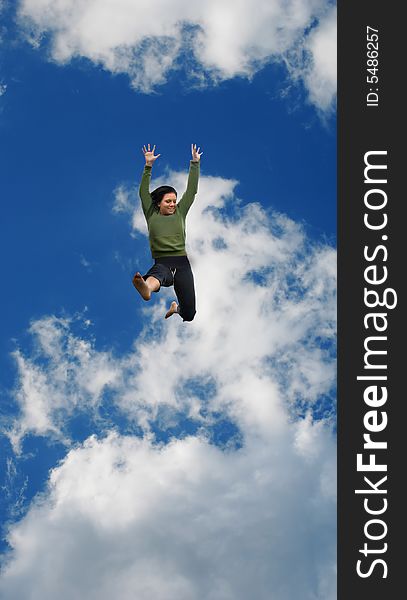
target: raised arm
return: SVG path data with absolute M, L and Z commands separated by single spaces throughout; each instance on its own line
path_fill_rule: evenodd
M 198 184 L 200 172 L 200 158 L 203 152 L 200 152 L 200 148 L 196 148 L 196 144 L 192 144 L 191 147 L 192 158 L 190 162 L 189 176 L 188 177 L 187 188 L 179 202 L 177 208 L 185 217 L 189 210 L 194 200 L 198 190 Z
M 143 212 L 146 217 L 152 206 L 152 201 L 149 189 L 150 184 L 152 167 L 155 161 L 161 154 L 155 155 L 154 156 L 155 146 L 154 144 L 152 151 L 150 148 L 150 144 L 148 144 L 147 147 L 144 145 L 142 149 L 145 159 L 145 165 L 139 189 L 139 194 L 141 199 Z

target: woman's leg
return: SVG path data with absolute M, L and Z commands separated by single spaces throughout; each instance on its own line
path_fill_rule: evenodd
M 148 301 L 151 297 L 151 293 L 159 290 L 160 286 L 160 281 L 156 277 L 152 276 L 148 276 L 146 281 L 138 271 L 133 278 L 133 284 L 144 300 Z
M 181 267 L 177 268 L 174 277 L 174 288 L 178 301 L 178 306 L 172 313 L 171 310 L 175 303 L 172 303 L 171 307 L 166 316 L 170 316 L 177 311 L 184 321 L 192 321 L 196 313 L 196 306 L 193 274 L 187 257 L 185 263 Z

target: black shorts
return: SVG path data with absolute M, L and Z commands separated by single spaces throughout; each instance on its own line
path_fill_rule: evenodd
M 155 277 L 160 282 L 160 286 L 167 287 L 174 285 L 174 290 L 177 297 L 179 306 L 178 311 L 184 321 L 192 321 L 196 313 L 194 282 L 192 270 L 187 256 L 168 256 L 155 259 L 155 263 L 143 277 L 144 280 L 151 276 Z

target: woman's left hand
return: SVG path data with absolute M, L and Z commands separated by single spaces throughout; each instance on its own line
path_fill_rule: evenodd
M 204 152 L 200 152 L 200 147 L 197 148 L 196 144 L 191 144 L 192 160 L 195 162 L 199 162 L 200 160 L 200 158 L 203 153 Z

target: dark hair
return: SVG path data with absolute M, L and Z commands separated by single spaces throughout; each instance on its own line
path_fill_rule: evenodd
M 166 185 L 164 185 L 157 188 L 151 192 L 151 195 L 152 201 L 156 209 L 158 210 L 159 203 L 160 203 L 164 195 L 168 193 L 175 193 L 176 197 L 177 196 L 177 192 L 176 191 L 173 187 Z

